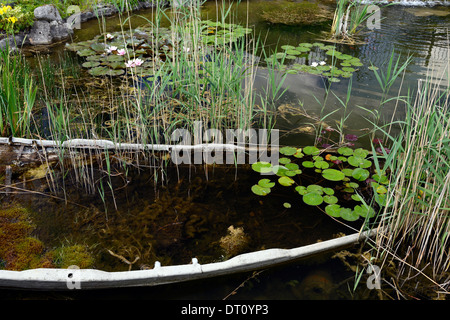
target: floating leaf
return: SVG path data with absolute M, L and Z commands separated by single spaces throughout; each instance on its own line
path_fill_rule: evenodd
M 361 196 L 357 194 L 353 194 L 352 196 L 351 194 L 351 198 L 355 201 L 362 201 L 362 200 Z
M 360 181 L 364 181 L 370 176 L 370 172 L 368 170 L 361 168 L 357 168 L 353 170 L 352 177 L 357 180 Z
M 362 217 L 367 218 L 372 218 L 374 215 L 375 217 L 375 212 L 373 208 L 367 205 L 358 205 L 354 207 L 354 212 Z
M 81 65 L 85 68 L 91 68 L 96 67 L 100 65 L 100 62 L 96 61 L 88 61 L 84 63 Z
M 299 170 L 299 166 L 297 164 L 293 163 L 288 163 L 284 166 L 289 170 L 291 171 L 295 171 Z
M 252 164 L 252 169 L 257 172 L 262 173 L 267 173 L 272 172 L 272 164 L 267 162 L 257 162 Z
M 295 181 L 289 177 L 284 176 L 280 178 L 279 177 L 278 182 L 281 184 L 279 185 L 286 186 L 290 186 L 295 183 Z
M 355 156 L 351 156 L 347 159 L 349 164 L 355 167 L 366 168 L 370 167 L 372 165 L 371 161 L 367 160 L 362 157 Z
M 325 207 L 325 212 L 329 215 L 333 217 L 338 218 L 340 217 L 341 208 L 340 205 L 334 204 L 330 204 Z
M 328 204 L 336 204 L 338 202 L 338 198 L 334 196 L 330 195 L 326 195 L 324 196 L 323 197 L 323 201 Z
M 307 188 L 307 192 L 315 192 L 321 195 L 323 194 L 323 187 L 319 185 L 309 185 Z
M 344 179 L 345 178 L 345 174 L 341 171 L 334 169 L 326 169 L 322 172 L 322 176 L 326 179 L 332 181 L 340 181 Z
M 299 186 L 295 187 L 295 190 L 301 195 L 303 195 L 307 193 L 307 188 L 304 186 Z
M 319 169 L 324 169 L 329 168 L 329 163 L 325 162 L 327 161 L 319 160 L 314 162 L 314 166 Z
M 353 149 L 352 149 L 348 147 L 342 147 L 337 150 L 338 153 L 344 156 L 349 156 L 353 155 Z
M 275 184 L 275 183 L 271 181 L 268 179 L 262 179 L 258 181 L 258 185 L 264 188 L 271 188 L 276 185 Z
M 284 147 L 280 149 L 279 152 L 284 155 L 289 156 L 293 155 L 297 152 L 297 148 L 291 147 Z
M 320 151 L 317 147 L 313 146 L 308 146 L 304 148 L 303 149 L 303 153 L 307 155 L 316 155 L 320 153 Z
M 319 194 L 316 192 L 310 192 L 303 195 L 303 201 L 307 204 L 313 206 L 317 206 L 323 203 L 323 197 Z
M 389 179 L 384 175 L 381 175 L 375 174 L 371 177 L 377 182 L 383 184 L 387 184 L 389 183 Z
M 351 177 L 353 174 L 354 169 L 344 168 L 343 170 L 342 168 L 342 172 L 346 175 L 344 176 Z
M 353 155 L 356 156 L 363 158 L 366 158 L 369 153 L 369 151 L 365 149 L 361 148 L 357 148 L 359 149 L 354 150 Z
M 287 171 L 290 171 L 287 168 L 281 165 L 274 165 L 272 169 L 273 173 L 274 173 L 279 176 L 285 176 Z
M 324 189 L 323 187 L 323 192 L 328 195 L 332 195 L 334 194 L 334 190 L 331 188 L 325 187 Z
M 291 161 L 291 159 L 283 157 L 284 158 L 281 158 L 279 159 L 279 163 L 284 164 L 290 163 Z
M 314 167 L 314 163 L 311 161 L 304 161 L 303 160 L 302 165 L 307 168 L 312 168 Z
M 347 221 L 355 221 L 359 219 L 359 214 L 357 213 L 353 210 L 349 208 L 341 208 L 340 213 L 340 217 Z
M 284 207 L 289 209 L 290 207 L 291 209 L 291 204 L 286 202 L 284 203 L 283 204 Z
M 259 185 L 253 185 L 251 188 L 252 192 L 256 194 L 257 195 L 261 196 L 265 196 L 271 192 L 271 189 L 269 188 L 264 188 Z

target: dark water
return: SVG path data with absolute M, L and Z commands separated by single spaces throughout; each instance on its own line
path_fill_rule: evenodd
M 132 170 L 125 176 L 120 173 L 111 180 L 113 193 L 108 188 L 108 180 L 103 180 L 107 202 L 106 207 L 98 195 L 98 183 L 93 190 L 97 195 L 85 195 L 83 184 L 65 186 L 66 194 L 59 195 L 71 201 L 67 204 L 60 199 L 24 195 L 19 198 L 37 211 L 36 222 L 47 227 L 40 229 L 38 236 L 52 246 L 62 242 L 78 242 L 83 235 L 87 244 L 96 249 L 99 260 L 97 267 L 104 270 L 127 270 L 128 267 L 101 249 L 113 248 L 132 257 L 138 253 L 147 258 L 140 260 L 141 265 L 151 265 L 156 260 L 173 264 L 187 263 L 201 252 L 199 262 L 221 261 L 223 254 L 217 244 L 221 237 L 226 235 L 228 226 L 242 227 L 251 237 L 250 245 L 243 251 L 274 247 L 290 248 L 330 238 L 338 232 L 349 233 L 353 232 L 320 212 L 301 205 L 300 201 L 282 189 L 263 199 L 252 194 L 249 187 L 259 178 L 247 168 L 209 168 L 186 168 L 179 172 L 172 169 L 156 176 L 153 168 Z M 355 132 L 368 126 L 365 113 L 358 106 L 370 109 L 377 108 L 382 95 L 374 72 L 366 68 L 372 63 L 383 71 L 392 52 L 402 63 L 409 54 L 414 58 L 406 70 L 401 93 L 408 88 L 416 89 L 418 79 L 424 78 L 429 70 L 442 73 L 448 71 L 450 11 L 448 6 L 420 7 L 395 5 L 382 9 L 381 29 L 362 31 L 358 37 L 363 44 L 338 46 L 341 51 L 358 57 L 366 65 L 355 73 L 352 80 L 352 95 L 349 106 L 349 129 Z M 346 285 L 353 285 L 355 273 L 348 270 L 338 259 L 324 256 L 265 271 L 252 278 L 250 273 L 161 287 L 112 290 L 101 293 L 108 297 L 183 299 L 223 299 L 244 281 L 246 285 L 228 299 L 273 299 L 328 298 L 332 299 L 373 298 L 373 294 L 364 287 L 352 297 Z M 312 26 L 276 26 L 268 24 L 252 14 L 252 2 L 241 4 L 237 18 L 253 27 L 257 34 L 267 35 L 265 44 L 267 48 L 274 49 L 283 45 L 325 40 L 323 32 L 329 31 L 329 23 Z M 289 75 L 284 85 L 287 91 L 277 105 L 288 104 L 298 107 L 301 103 L 306 111 L 318 114 L 321 107 L 317 100 L 324 99 L 324 83 L 320 78 L 308 75 Z M 302 145 L 311 142 L 311 135 L 290 133 L 308 120 L 297 117 L 285 119 L 280 117 L 276 127 L 287 135 L 282 137 L 285 144 Z M 75 32 L 74 41 L 90 39 L 105 28 L 109 31 L 120 30 L 121 19 L 110 17 L 101 22 L 95 20 L 85 23 L 82 29 Z M 331 86 L 337 97 L 345 98 L 348 88 L 348 79 Z M 133 27 L 146 23 L 153 15 L 149 9 L 130 20 Z M 98 298 L 97 293 L 75 293 L 66 295 L 58 293 L 54 298 Z M 96 238 L 96 231 L 108 228 L 115 230 L 122 238 L 115 239 L 106 233 L 102 239 Z M 144 236 L 151 232 L 158 235 L 151 249 L 142 245 Z M 27 298 L 38 293 L 1 291 L 0 295 Z M 388 104 L 379 108 L 384 117 L 391 119 L 395 105 Z M 323 112 L 329 112 L 341 106 L 336 98 L 330 98 Z M 206 17 L 214 16 L 216 9 L 214 2 L 208 2 L 203 10 Z M 157 231 L 144 229 L 145 223 L 155 220 L 164 216 L 157 224 Z M 401 88 L 398 80 L 389 93 L 396 96 Z M 196 225 L 195 232 L 187 237 L 186 224 Z M 257 74 L 257 82 L 264 84 L 264 68 Z M 53 47 L 50 54 L 55 55 L 63 49 L 62 45 Z M 282 205 L 286 200 L 293 204 L 292 209 L 285 209 Z M 92 180 L 103 179 L 99 171 Z M 401 108 L 395 117 L 402 119 Z

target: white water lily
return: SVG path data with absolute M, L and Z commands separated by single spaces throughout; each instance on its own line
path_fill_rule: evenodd
M 312 63 L 311 64 L 312 67 L 317 67 L 318 65 L 318 63 L 316 62 L 314 62 Z
M 324 61 L 322 61 L 319 63 L 321 66 L 326 65 L 326 62 Z
M 115 46 L 111 46 L 105 50 L 107 51 L 105 52 L 110 53 L 117 50 L 118 48 Z
M 106 35 L 106 37 L 109 41 L 110 40 L 114 38 L 114 35 L 113 35 L 109 33 Z

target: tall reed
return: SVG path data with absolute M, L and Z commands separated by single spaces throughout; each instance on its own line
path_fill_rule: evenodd
M 377 162 L 381 169 L 390 172 L 391 180 L 389 185 L 387 201 L 389 205 L 385 207 L 378 229 L 376 241 L 378 257 L 387 265 L 388 260 L 398 265 L 396 282 L 401 293 L 401 286 L 418 275 L 429 280 L 435 291 L 450 292 L 448 273 L 450 265 L 450 117 L 448 110 L 450 104 L 448 79 L 434 84 L 429 77 L 419 82 L 417 93 L 402 100 L 407 109 L 406 118 L 401 123 L 402 133 L 395 137 L 388 134 L 386 130 L 379 128 L 389 140 L 391 147 L 389 153 L 383 151 L 383 156 Z

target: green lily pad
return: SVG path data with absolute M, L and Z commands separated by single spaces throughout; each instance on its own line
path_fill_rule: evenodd
M 326 169 L 322 172 L 322 176 L 326 179 L 332 181 L 340 181 L 344 179 L 345 178 L 345 174 L 341 171 L 334 169 Z
M 314 166 L 314 162 L 310 161 L 303 161 L 302 164 L 304 167 L 309 168 L 313 168 Z
M 323 194 L 323 187 L 319 185 L 316 185 L 312 184 L 307 187 L 307 192 L 315 192 L 321 195 Z
M 288 209 L 291 208 L 291 204 L 286 202 L 282 204 L 284 205 L 283 206 Z
M 257 195 L 261 196 L 265 196 L 271 192 L 271 190 L 270 188 L 266 188 L 262 187 L 259 185 L 253 185 L 251 188 L 252 192 L 256 194 Z
M 279 163 L 284 164 L 290 163 L 291 161 L 291 159 L 284 157 L 278 159 Z
M 279 181 L 280 185 L 285 186 L 290 186 L 296 182 L 291 178 L 286 176 L 285 176 L 278 178 L 278 183 Z
M 304 148 L 303 149 L 303 153 L 307 155 L 316 155 L 320 153 L 320 151 L 317 147 L 313 146 L 308 146 Z
M 285 164 L 285 166 L 288 170 L 292 171 L 296 171 L 295 172 L 300 169 L 299 168 L 298 164 L 292 163 L 289 163 Z
M 332 195 L 334 194 L 334 190 L 331 188 L 325 187 L 324 189 L 323 187 L 323 192 L 327 195 Z
M 77 51 L 77 54 L 82 57 L 90 56 L 95 55 L 96 55 L 96 52 L 94 50 L 90 49 L 82 49 L 84 50 Z
M 267 173 L 272 172 L 272 164 L 267 162 L 257 162 L 252 164 L 252 169 L 257 172 L 262 173 Z
M 280 148 L 279 152 L 284 155 L 290 156 L 295 154 L 297 152 L 297 148 L 291 147 L 283 147 L 281 148 Z
M 329 215 L 333 217 L 338 218 L 340 217 L 341 208 L 340 205 L 334 204 L 330 204 L 325 207 L 325 212 Z
M 314 162 L 314 166 L 319 169 L 325 169 L 329 168 L 329 163 L 325 161 L 321 160 Z
M 258 185 L 262 187 L 263 188 L 271 188 L 276 185 L 275 184 L 275 183 L 271 181 L 268 179 L 262 179 L 258 181 Z
M 307 188 L 304 186 L 297 186 L 296 188 L 295 186 L 295 190 L 301 195 L 305 195 L 304 194 L 308 193 Z
M 313 206 L 317 206 L 323 203 L 323 197 L 319 194 L 315 192 L 310 192 L 303 195 L 303 201 L 307 204 Z
M 351 156 L 347 159 L 349 164 L 355 167 L 365 168 L 369 168 L 372 164 L 372 162 L 368 160 L 361 157 L 355 156 Z
M 375 216 L 375 212 L 373 208 L 367 205 L 358 205 L 354 207 L 354 212 L 364 218 L 371 218 Z
M 352 149 L 348 147 L 342 147 L 337 150 L 338 153 L 344 156 L 349 156 L 353 155 L 353 149 Z
M 324 196 L 323 197 L 323 201 L 328 204 L 336 204 L 338 202 L 338 198 L 334 196 L 330 195 L 326 195 Z
M 370 172 L 368 170 L 361 168 L 357 168 L 353 170 L 352 175 L 353 178 L 359 181 L 364 181 L 370 176 Z
M 96 61 L 88 61 L 84 63 L 81 65 L 85 68 L 91 68 L 96 67 L 100 65 L 100 62 Z
M 359 219 L 360 215 L 353 210 L 349 208 L 341 208 L 340 213 L 340 217 L 345 220 L 348 221 L 355 221 Z

